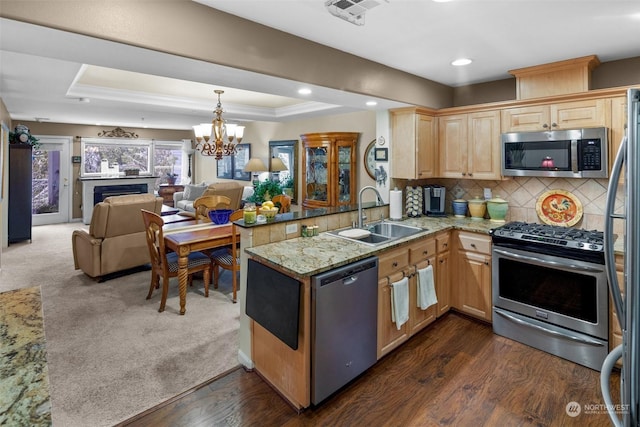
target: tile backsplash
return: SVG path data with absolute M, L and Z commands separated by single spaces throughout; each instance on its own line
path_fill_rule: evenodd
M 508 201 L 509 205 L 506 221 L 522 221 L 534 223 L 542 223 L 536 212 L 536 203 L 539 197 L 546 191 L 559 189 L 571 192 L 581 203 L 583 208 L 583 219 L 574 226 L 578 228 L 604 230 L 604 213 L 608 183 L 608 179 L 575 179 L 532 177 L 515 177 L 501 181 L 464 180 L 444 179 L 429 180 L 424 184 L 435 184 L 444 186 L 446 190 L 446 213 L 452 213 L 452 201 L 457 198 L 468 199 L 477 197 L 484 198 L 484 188 L 490 188 L 493 197 L 500 197 Z M 616 212 L 620 214 L 623 202 L 620 196 L 623 190 L 619 188 L 616 203 Z M 622 221 L 614 221 L 614 232 L 621 233 L 622 229 Z

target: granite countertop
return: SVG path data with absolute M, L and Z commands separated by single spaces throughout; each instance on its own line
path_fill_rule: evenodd
M 400 246 L 412 240 L 428 236 L 447 229 L 456 229 L 487 234 L 489 230 L 504 224 L 487 220 L 474 220 L 470 218 L 458 218 L 451 216 L 442 218 L 430 217 L 408 218 L 401 223 L 425 229 L 424 231 L 411 236 L 376 246 L 371 246 L 351 241 L 337 237 L 325 232 L 317 236 L 309 238 L 296 238 L 245 249 L 250 256 L 262 262 L 276 266 L 293 276 L 304 277 L 312 276 L 349 263 L 375 255 L 385 250 Z

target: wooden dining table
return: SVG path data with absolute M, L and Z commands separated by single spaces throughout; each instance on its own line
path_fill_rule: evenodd
M 192 252 L 222 247 L 227 246 L 232 244 L 232 235 L 234 227 L 231 223 L 220 225 L 216 225 L 212 223 L 197 223 L 194 221 L 180 223 L 166 224 L 163 228 L 165 247 L 175 252 L 178 256 L 178 274 L 180 305 L 180 314 L 184 316 L 186 303 L 186 294 L 188 282 L 188 255 Z

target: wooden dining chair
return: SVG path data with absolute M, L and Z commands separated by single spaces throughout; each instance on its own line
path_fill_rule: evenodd
M 272 201 L 276 207 L 279 203 L 279 213 L 285 213 L 290 212 L 291 206 L 291 202 L 292 198 L 291 197 L 284 194 L 280 194 L 282 195 L 277 195 L 273 197 L 272 196 Z
M 237 289 L 237 274 L 240 270 L 240 242 L 236 234 L 236 226 L 232 222 L 243 218 L 243 210 L 240 209 L 233 212 L 230 217 L 230 220 L 232 224 L 232 244 L 229 246 L 213 252 L 211 256 L 213 264 L 213 280 L 214 288 L 217 289 L 220 272 L 219 268 L 233 272 L 232 273 L 232 278 L 233 302 L 236 303 Z
M 146 238 L 151 262 L 151 280 L 148 294 L 146 299 L 150 299 L 154 289 L 159 289 L 159 279 L 162 278 L 162 292 L 161 301 L 159 312 L 163 312 L 165 308 L 168 291 L 169 278 L 178 276 L 178 255 L 174 252 L 167 253 L 164 240 L 163 229 L 164 222 L 161 216 L 153 212 L 142 209 L 141 210 L 145 227 Z M 204 290 L 205 297 L 208 297 L 210 279 L 211 259 L 205 254 L 201 252 L 191 252 L 188 257 L 188 274 L 189 284 L 192 285 L 193 273 L 199 272 L 203 272 L 204 286 Z
M 229 197 L 221 195 L 211 195 L 209 196 L 202 196 L 198 198 L 194 201 L 193 205 L 195 212 L 195 217 L 196 221 L 211 222 L 207 212 L 211 209 L 231 209 L 231 200 Z

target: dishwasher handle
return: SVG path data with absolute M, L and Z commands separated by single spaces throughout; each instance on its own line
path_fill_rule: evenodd
M 344 279 L 343 280 L 343 285 L 345 285 L 347 286 L 352 284 L 356 282 L 357 281 L 359 276 L 357 275 L 353 275 L 349 277 Z

